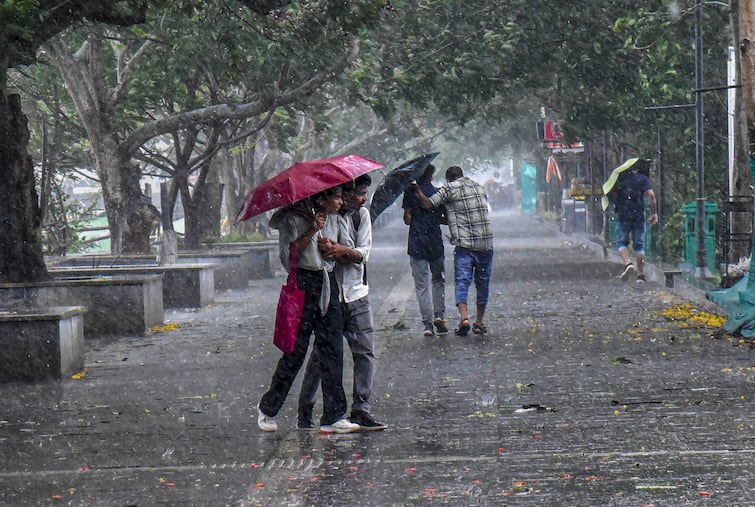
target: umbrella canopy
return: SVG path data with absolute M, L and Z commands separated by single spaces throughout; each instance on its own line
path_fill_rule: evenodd
M 560 169 L 554 157 L 550 156 L 547 163 L 546 174 L 546 182 L 550 183 L 553 178 L 557 177 L 560 182 L 562 179 Z
M 382 164 L 354 154 L 350 154 L 326 159 L 298 162 L 274 177 L 263 183 L 248 193 L 234 223 L 248 219 L 270 210 L 295 203 L 303 199 L 356 178 L 371 171 L 382 168 Z
M 607 210 L 609 203 L 608 194 L 614 187 L 621 173 L 635 165 L 640 159 L 638 158 L 630 158 L 613 170 L 606 182 L 602 185 L 603 195 L 601 202 L 603 211 Z
M 420 177 L 427 167 L 439 153 L 429 153 L 406 162 L 387 173 L 382 181 L 373 194 L 369 208 L 372 222 L 395 201 L 410 184 Z

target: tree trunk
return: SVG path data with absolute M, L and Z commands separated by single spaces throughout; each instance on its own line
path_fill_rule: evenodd
M 753 199 L 751 171 L 749 165 L 749 155 L 750 151 L 747 116 L 747 108 L 745 102 L 745 90 L 737 87 L 734 91 L 735 97 L 735 105 L 733 127 L 734 152 L 731 178 L 729 182 L 728 225 L 731 234 L 729 241 L 728 256 L 724 262 L 735 264 L 750 254 L 751 246 Z M 738 0 L 732 0 L 731 23 L 734 36 L 732 40 L 740 40 L 740 27 L 739 10 L 737 6 Z M 734 54 L 736 74 L 742 82 L 744 63 L 741 53 L 735 50 Z M 746 0 L 741 4 L 752 4 Z
M 95 161 L 95 169 L 100 180 L 111 238 L 111 253 L 116 256 L 122 253 L 137 254 L 150 254 L 149 235 L 159 221 L 159 212 L 142 198 L 139 167 L 131 163 L 131 152 L 123 149 L 119 133 L 112 127 L 113 121 L 112 117 L 116 104 L 106 85 L 103 43 L 101 35 L 92 30 L 82 51 L 71 54 L 65 44 L 55 40 L 49 44 L 52 57 L 62 76 L 91 142 Z
M 747 121 L 750 143 L 755 137 L 755 4 L 750 0 L 739 0 L 739 47 L 740 53 L 742 90 L 746 109 Z M 749 153 L 755 152 L 750 144 Z
M 140 169 L 130 162 L 130 157 L 120 155 L 116 141 L 100 135 L 100 149 L 96 152 L 95 161 L 96 171 L 100 179 L 111 238 L 111 251 L 112 255 L 127 254 L 151 254 L 150 234 L 160 223 L 160 213 L 142 194 L 140 186 Z
M 0 215 L 2 222 L 0 229 L 0 281 L 13 283 L 41 281 L 49 278 L 43 256 L 40 238 L 40 212 L 38 198 L 35 186 L 33 163 L 27 151 L 29 136 L 26 118 L 22 112 L 20 96 L 6 94 L 4 74 L 0 84 L 0 175 Z M 4 72 L 6 65 L 0 61 Z
M 200 242 L 214 242 L 220 240 L 221 207 L 222 203 L 223 185 L 215 181 L 207 181 L 201 196 L 201 200 L 197 203 L 200 211 L 198 218 L 197 229 Z

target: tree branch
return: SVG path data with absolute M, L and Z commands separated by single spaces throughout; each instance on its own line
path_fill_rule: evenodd
M 159 119 L 146 123 L 131 133 L 121 146 L 123 156 L 129 156 L 137 151 L 142 144 L 157 136 L 168 132 L 198 124 L 207 124 L 232 119 L 243 119 L 253 117 L 281 106 L 291 104 L 302 98 L 309 95 L 341 73 L 355 61 L 360 48 L 358 39 L 352 37 L 350 48 L 344 57 L 329 71 L 315 76 L 294 89 L 267 100 L 259 100 L 242 104 L 218 104 Z

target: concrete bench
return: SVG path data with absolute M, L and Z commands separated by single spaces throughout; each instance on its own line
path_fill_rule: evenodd
M 664 269 L 663 272 L 665 280 L 665 286 L 668 288 L 674 288 L 674 276 L 680 275 L 684 272 L 682 270 L 674 269 Z
M 264 242 L 226 243 L 216 243 L 209 245 L 207 250 L 193 252 L 189 251 L 179 252 L 179 257 L 189 258 L 193 255 L 200 254 L 208 257 L 216 254 L 220 256 L 216 261 L 225 260 L 233 262 L 233 257 L 240 257 L 234 269 L 240 270 L 251 279 L 257 279 L 272 278 L 279 263 L 278 256 L 278 241 L 266 241 Z
M 63 306 L 61 307 L 30 307 L 0 310 L 0 382 L 37 381 L 51 379 L 60 379 L 81 370 L 84 365 L 84 354 L 83 321 L 86 308 L 78 306 Z
M 214 264 L 213 274 L 215 290 L 247 288 L 251 279 L 273 278 L 274 274 L 273 265 L 277 265 L 277 243 L 273 242 L 245 243 L 238 246 L 232 243 L 221 244 L 205 250 L 179 251 L 176 265 L 197 264 Z M 64 267 L 102 268 L 148 266 L 159 267 L 154 255 L 105 256 L 101 255 L 83 255 L 50 260 L 47 268 Z M 270 261 L 275 254 L 275 263 Z
M 215 264 L 173 264 L 175 265 L 155 266 L 146 265 L 103 267 L 99 268 L 81 267 L 60 267 L 47 269 L 49 273 L 56 278 L 95 276 L 130 275 L 159 275 L 163 277 L 163 308 L 202 308 L 214 302 L 215 293 L 214 274 Z
M 178 263 L 210 263 L 214 265 L 214 278 L 216 290 L 247 288 L 255 270 L 254 257 L 250 250 L 210 250 L 208 251 L 183 251 L 178 254 Z
M 20 284 L 0 284 L 0 307 L 28 306 L 33 307 L 64 306 L 85 306 L 88 310 L 84 317 L 84 332 L 85 336 L 135 334 L 143 336 L 150 327 L 164 323 L 162 275 L 121 275 L 111 276 L 59 278 L 50 281 Z

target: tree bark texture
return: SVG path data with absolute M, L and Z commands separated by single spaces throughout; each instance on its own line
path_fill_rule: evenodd
M 753 200 L 752 180 L 749 162 L 749 140 L 747 116 L 747 110 L 744 91 L 742 87 L 734 89 L 735 99 L 735 105 L 733 127 L 733 134 L 734 146 L 732 175 L 729 184 L 729 198 L 725 208 L 728 218 L 729 237 L 723 240 L 728 242 L 727 255 L 725 262 L 735 264 L 750 254 L 751 246 Z M 731 23 L 733 34 L 733 40 L 740 40 L 739 0 L 732 0 Z M 742 82 L 743 66 L 741 52 L 734 51 L 736 73 Z M 751 3 L 746 0 L 741 3 Z
M 741 61 L 742 79 L 742 90 L 744 97 L 745 105 L 747 112 L 747 121 L 750 143 L 755 139 L 755 3 L 750 0 L 739 0 L 739 48 Z M 751 143 L 749 153 L 755 152 Z
M 41 281 L 49 278 L 43 256 L 40 238 L 40 213 L 38 197 L 35 187 L 33 163 L 27 151 L 29 136 L 26 118 L 21 109 L 21 101 L 19 95 L 5 95 L 4 90 L 0 97 L 0 175 L 0 216 L 2 221 L 0 239 L 0 281 L 12 283 L 30 281 Z

